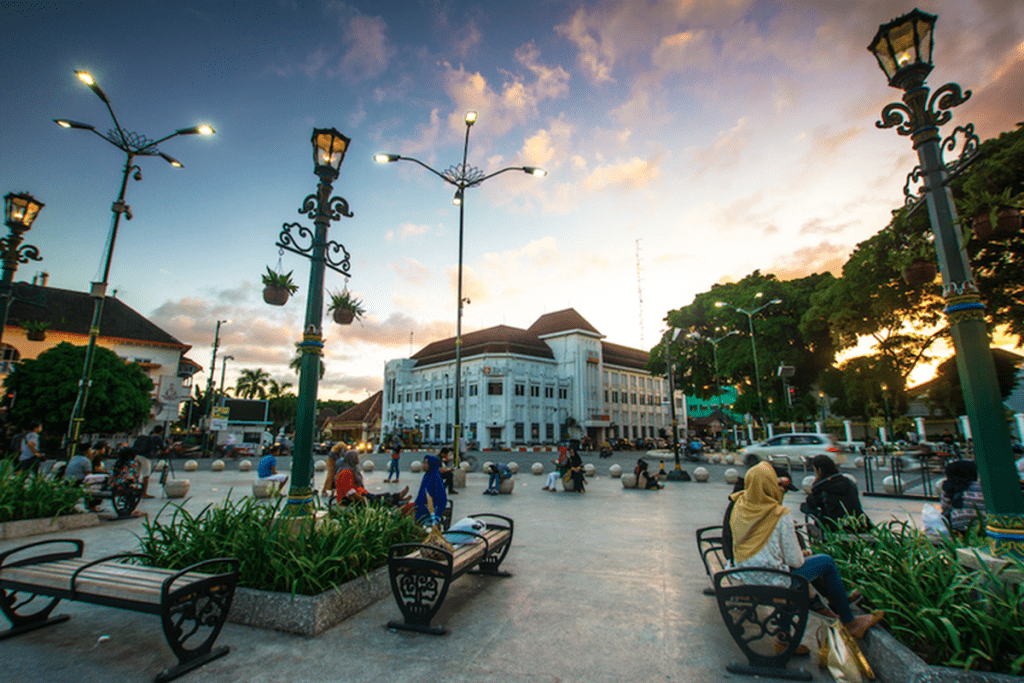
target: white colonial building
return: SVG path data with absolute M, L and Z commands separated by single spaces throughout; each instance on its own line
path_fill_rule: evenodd
M 667 380 L 647 373 L 648 352 L 604 342 L 603 335 L 572 308 L 543 315 L 526 330 L 502 325 L 462 335 L 461 410 L 463 438 L 484 448 L 556 444 L 560 439 L 588 437 L 597 444 L 612 438 L 654 438 L 670 431 Z M 454 437 L 455 338 L 450 338 L 429 344 L 410 358 L 389 361 L 385 367 L 381 434 L 399 432 L 414 436 L 426 443 L 442 443 Z

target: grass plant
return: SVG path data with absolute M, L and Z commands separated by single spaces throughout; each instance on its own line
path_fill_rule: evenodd
M 256 589 L 305 595 L 316 595 L 386 565 L 388 548 L 393 544 L 421 540 L 426 534 L 411 518 L 398 514 L 394 508 L 377 505 L 356 505 L 345 508 L 331 508 L 326 519 L 319 524 L 302 525 L 296 530 L 276 519 L 283 506 L 284 498 L 269 506 L 247 497 L 235 502 L 228 500 L 217 506 L 207 506 L 194 515 L 175 503 L 167 503 L 152 521 L 144 522 L 143 534 L 139 537 L 142 551 L 152 556 L 152 566 L 180 569 L 200 561 L 222 557 L 234 557 L 241 561 L 239 585 Z M 160 521 L 165 512 L 171 513 L 167 522 Z
M 74 512 L 75 504 L 84 497 L 82 489 L 68 480 L 51 480 L 40 474 L 15 471 L 13 461 L 5 458 L 0 465 L 0 522 L 6 522 L 33 519 L 53 518 Z
M 930 664 L 1020 675 L 1024 670 L 1024 590 L 1018 585 L 1002 581 L 989 570 L 972 572 L 957 563 L 957 548 L 986 547 L 989 540 L 977 525 L 962 536 L 945 536 L 938 546 L 911 524 L 896 521 L 874 527 L 868 537 L 852 541 L 828 532 L 814 551 L 832 555 L 848 589 L 859 588 L 872 608 L 886 611 L 885 624 L 894 636 Z M 1016 571 L 1024 571 L 1024 564 L 1014 560 L 1009 566 Z

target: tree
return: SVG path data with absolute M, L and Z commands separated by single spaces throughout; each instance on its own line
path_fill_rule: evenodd
M 261 368 L 254 369 L 243 369 L 236 383 L 236 393 L 240 398 L 255 399 L 266 399 L 266 387 L 271 376 Z
M 269 387 L 267 391 L 267 398 L 270 400 L 281 398 L 289 394 L 288 390 L 293 386 L 290 382 L 279 382 L 271 378 L 269 381 Z
M 949 417 L 963 415 L 966 411 L 956 359 L 952 357 L 941 363 L 936 370 L 936 377 L 928 386 L 927 402 L 932 409 L 938 409 Z M 1001 395 L 1004 401 L 1010 396 L 1017 384 L 1017 371 L 1022 360 L 1020 356 L 995 347 L 992 352 Z
M 15 423 L 25 426 L 36 420 L 41 420 L 45 431 L 60 433 L 66 431 L 76 398 L 87 348 L 64 342 L 44 352 L 36 359 L 22 361 L 4 380 L 4 388 L 15 397 L 9 413 Z M 81 433 L 130 433 L 142 424 L 150 414 L 153 383 L 139 365 L 126 362 L 105 347 L 95 347 L 90 388 Z

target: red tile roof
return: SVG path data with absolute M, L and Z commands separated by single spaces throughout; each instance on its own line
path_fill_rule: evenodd
M 640 370 L 646 370 L 649 357 L 648 352 L 602 341 L 602 359 L 604 364 L 608 364 Z
M 462 335 L 462 358 L 478 355 L 491 354 L 512 353 L 550 359 L 554 358 L 551 348 L 530 331 L 503 325 L 467 333 Z M 455 338 L 453 337 L 429 344 L 412 356 L 419 366 L 455 360 Z
M 600 332 L 587 321 L 573 308 L 569 308 L 560 311 L 544 314 L 531 325 L 528 331 L 539 337 L 554 333 L 575 330 L 581 330 L 600 335 Z

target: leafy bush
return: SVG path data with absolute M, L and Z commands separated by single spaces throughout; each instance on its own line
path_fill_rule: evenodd
M 852 541 L 826 532 L 825 539 L 814 550 L 833 556 L 848 589 L 859 588 L 872 608 L 886 611 L 886 624 L 894 637 L 931 664 L 1016 674 L 1024 671 L 1024 592 L 1020 586 L 1003 582 L 989 571 L 971 572 L 957 563 L 956 548 L 985 546 L 989 540 L 977 526 L 962 537 L 945 537 L 937 547 L 913 525 L 899 521 L 874 527 L 869 536 Z M 1016 561 L 1010 565 L 1015 571 L 1024 571 L 1024 565 Z
M 32 519 L 49 518 L 72 513 L 76 503 L 83 497 L 83 490 L 68 480 L 48 480 L 42 475 L 14 471 L 12 460 L 4 460 L 0 465 L 0 522 L 5 522 Z
M 413 542 L 424 537 L 426 532 L 409 517 L 398 514 L 394 508 L 374 505 L 331 509 L 326 520 L 316 525 L 304 525 L 294 532 L 289 524 L 276 521 L 284 500 L 266 506 L 250 497 L 237 502 L 227 500 L 219 506 L 207 506 L 194 516 L 178 504 L 168 503 L 153 520 L 144 522 L 144 532 L 140 537 L 141 551 L 152 556 L 151 566 L 180 569 L 201 561 L 223 557 L 237 558 L 241 561 L 239 585 L 255 589 L 306 595 L 316 595 L 386 565 L 388 548 L 395 543 Z M 160 517 L 169 506 L 173 511 L 167 523 L 160 522 Z

